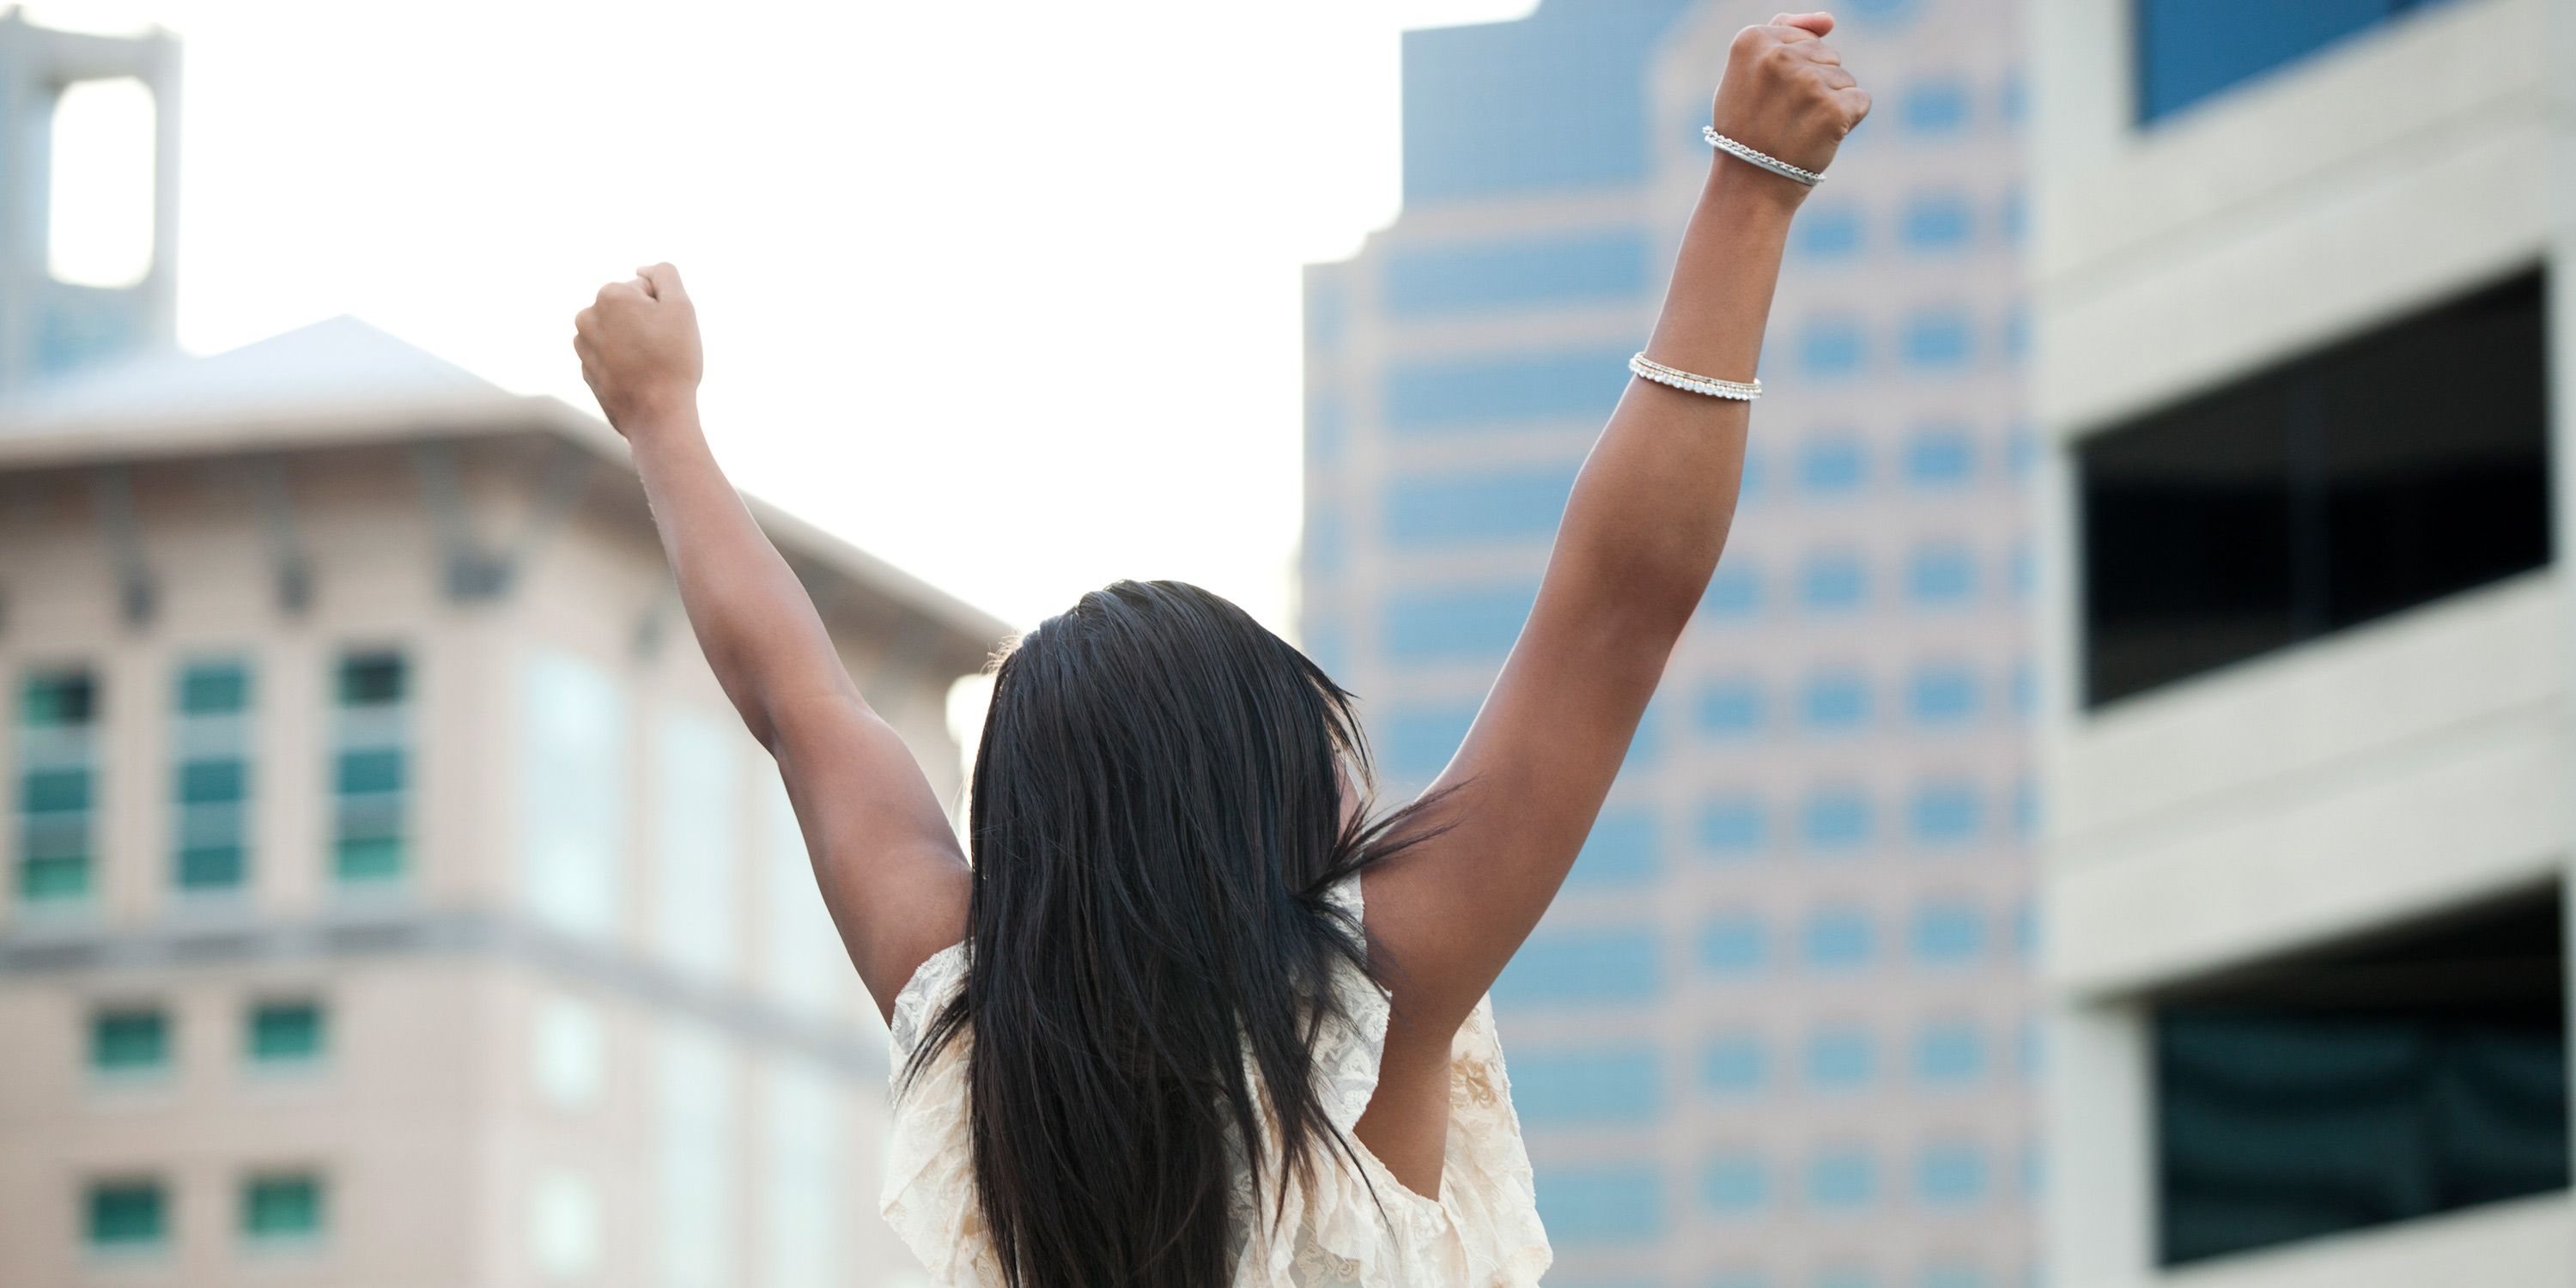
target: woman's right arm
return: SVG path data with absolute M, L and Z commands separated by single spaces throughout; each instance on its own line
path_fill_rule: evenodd
M 1395 960 L 1394 1005 L 1401 1025 L 1437 1055 L 1549 907 L 1591 828 L 1669 656 L 1712 574 L 1733 518 L 1750 407 L 1633 379 L 1578 475 L 1531 615 L 1455 758 L 1434 783 L 1421 824 L 1445 830 L 1368 874 L 1367 923 Z M 1739 381 L 1753 376 L 1790 221 L 1808 188 L 1719 154 L 1687 228 L 1647 357 L 1695 374 Z M 1804 169 L 1822 170 L 1870 104 L 1822 37 L 1834 24 L 1828 14 L 1786 15 L 1737 36 L 1713 108 L 1718 131 Z

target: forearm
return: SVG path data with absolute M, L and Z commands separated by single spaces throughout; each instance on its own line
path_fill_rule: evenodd
M 1678 633 L 1715 567 L 1730 525 L 1740 484 L 1751 405 L 1633 380 L 1580 473 L 1567 508 L 1550 574 L 1569 573 L 1605 613 Z M 1750 379 L 1756 368 L 1789 223 L 1804 190 L 1740 163 L 1720 158 L 1714 166 L 1684 236 L 1661 315 L 1645 350 L 1650 358 L 1691 373 L 1733 380 Z
M 630 434 L 638 470 L 687 615 L 706 660 L 754 736 L 775 752 L 780 712 L 793 703 L 841 695 L 856 699 L 827 631 L 804 588 L 723 473 L 706 440 L 694 405 L 659 415 Z

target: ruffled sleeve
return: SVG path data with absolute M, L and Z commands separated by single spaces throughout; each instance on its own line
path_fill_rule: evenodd
M 928 1272 L 932 1282 L 945 1288 L 997 1288 L 1004 1282 L 989 1246 L 974 1185 L 966 1067 L 967 1034 L 954 1039 L 908 1085 L 903 1077 L 929 1025 L 963 988 L 967 969 L 964 943 L 936 953 L 919 967 L 896 998 L 889 1025 L 889 1062 L 896 1087 L 879 1212 Z

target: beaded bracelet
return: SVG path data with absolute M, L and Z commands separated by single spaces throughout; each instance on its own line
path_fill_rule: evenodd
M 1641 351 L 1629 359 L 1628 368 L 1637 377 L 1675 389 L 1712 397 L 1749 402 L 1759 398 L 1763 391 L 1759 380 L 1740 382 L 1701 376 L 1653 361 Z
M 1712 126 L 1703 126 L 1703 138 L 1709 145 L 1750 164 L 1805 186 L 1814 187 L 1822 180 L 1823 174 L 1798 167 L 1721 134 Z

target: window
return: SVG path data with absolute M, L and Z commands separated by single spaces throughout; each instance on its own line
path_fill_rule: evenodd
M 1981 910 L 1972 903 L 1961 900 L 1940 900 L 1926 903 L 1916 909 L 1910 930 L 1915 958 L 1928 964 L 1955 965 L 1974 961 L 1983 953 L 1985 939 L 1984 920 Z
M 1976 717 L 1981 703 L 1978 679 L 1973 669 L 1961 663 L 1928 663 L 1916 668 L 1907 684 L 1908 710 L 1916 722 L 1928 726 L 1953 726 L 1968 723 Z
M 1877 1191 L 1876 1161 L 1866 1148 L 1853 1145 L 1834 1145 L 1821 1148 L 1811 1160 L 1808 1170 L 1808 1198 L 1814 1207 L 1828 1211 L 1847 1211 L 1867 1206 L 1874 1201 Z
M 54 904 L 85 900 L 93 893 L 97 759 L 95 736 L 99 702 L 95 678 L 85 669 L 31 673 L 22 683 L 17 726 L 18 895 L 27 904 Z
M 183 893 L 208 893 L 235 890 L 245 884 L 247 869 L 251 688 L 250 668 L 238 661 L 209 661 L 184 665 L 177 675 L 174 778 L 173 881 Z
M 1800 597 L 1809 608 L 1820 611 L 1837 611 L 1857 607 L 1867 595 L 1867 578 L 1864 565 L 1857 555 L 1840 552 L 1822 552 L 1808 557 L 1800 568 Z
M 1447 763 L 1462 742 L 1478 709 L 1471 703 L 1396 708 L 1386 717 L 1376 742 L 1382 753 L 1382 764 L 1391 781 L 1401 784 L 1426 785 Z
M 1557 1166 L 1538 1179 L 1538 1198 L 1541 1218 L 1549 1234 L 1561 1243 L 1576 1245 L 1640 1241 L 1661 1236 L 1666 1224 L 1662 1174 L 1653 1168 L 1638 1166 Z
M 1393 365 L 1385 375 L 1382 409 L 1387 430 L 1400 437 L 1429 437 L 1481 430 L 1498 425 L 1555 422 L 1598 423 L 1614 407 L 1627 380 L 1626 363 L 1633 350 L 1624 347 L 1571 353 L 1547 351 L 1460 359 L 1421 360 Z
M 1867 1030 L 1851 1026 L 1835 1026 L 1821 1029 L 1810 1035 L 1806 1049 L 1806 1075 L 1809 1085 L 1826 1090 L 1851 1090 L 1866 1086 L 1874 1079 L 1877 1067 L 1876 1042 Z
M 1661 870 L 1661 824 L 1654 810 L 1642 807 L 1615 807 L 1601 812 L 1585 842 L 1570 877 L 1587 885 L 1632 885 L 1652 878 Z
M 1870 686 L 1866 676 L 1856 671 L 1836 670 L 1811 675 L 1803 685 L 1800 698 L 1801 718 L 1810 729 L 1825 731 L 1847 730 L 1867 725 L 1871 714 Z
M 149 1179 L 123 1179 L 96 1183 L 89 1187 L 86 1204 L 86 1230 L 88 1246 L 95 1253 L 126 1255 L 157 1252 L 165 1246 L 168 1237 L 165 1187 L 158 1181 Z
M 1920 82 L 1904 87 L 1898 95 L 1898 119 L 1907 132 L 1920 135 L 1943 135 L 1956 133 L 1965 128 L 1970 116 L 1971 94 L 1965 83 L 1949 80 Z
M 1974 218 L 1970 202 L 1964 195 L 1955 193 L 1920 194 L 1906 202 L 1902 220 L 1903 236 L 1908 248 L 1924 253 L 1948 253 L 1967 248 L 1974 240 Z
M 1702 1194 L 1707 1207 L 1722 1215 L 1741 1215 L 1761 1209 L 1767 1201 L 1769 1186 L 1765 1162 L 1760 1155 L 1749 1150 L 1727 1150 L 1710 1159 L 1702 1173 Z
M 1735 975 L 1755 973 L 1761 969 L 1767 957 L 1767 937 L 1763 920 L 1749 911 L 1713 914 L 1702 926 L 1699 936 L 1699 955 L 1702 965 L 1713 973 Z
M 542 1175 L 530 1190 L 528 1231 L 531 1258 L 543 1275 L 552 1280 L 577 1280 L 594 1273 L 602 1255 L 602 1231 L 599 1198 L 587 1175 L 558 1168 Z M 677 1221 L 664 1223 L 667 1231 Z
M 1974 840 L 1983 828 L 1983 811 L 1979 794 L 1973 784 L 1957 781 L 1935 781 L 1917 787 L 1909 803 L 1908 824 L 1914 839 L 1921 844 L 1936 846 L 1958 845 Z
M 1906 318 L 1902 334 L 1903 354 L 1908 365 L 1922 370 L 1945 371 L 1964 368 L 1972 361 L 1974 345 L 1974 325 L 1963 311 L 1949 308 L 1920 310 Z
M 101 1010 L 91 1018 L 90 1066 L 94 1073 L 110 1077 L 130 1077 L 165 1073 L 170 1065 L 169 1024 L 166 1012 L 157 1007 L 124 1007 Z
M 1791 232 L 1790 252 L 1801 259 L 1824 261 L 1843 260 L 1857 256 L 1863 247 L 1863 222 L 1859 210 L 1850 204 L 1819 204 L 1803 208 Z
M 2151 998 L 2160 1261 L 2171 1265 L 2568 1187 L 2569 1139 L 2564 950 L 2559 891 L 2553 886 L 2235 971 Z
M 1977 457 L 1974 436 L 1966 427 L 1957 425 L 1932 425 L 1913 430 L 1904 449 L 1903 466 L 1907 482 L 1924 489 L 1948 489 L 1963 485 L 1973 478 Z
M 1705 620 L 1734 621 L 1751 617 L 1759 611 L 1762 600 L 1762 581 L 1758 570 L 1738 560 L 1722 565 L 1713 576 L 1700 602 L 1699 613 Z
M 1711 681 L 1702 688 L 1697 706 L 1698 727 L 1706 734 L 1720 738 L 1741 738 L 1757 732 L 1763 724 L 1764 704 L 1759 680 L 1750 678 L 1730 678 Z
M 1820 851 L 1847 851 L 1864 845 L 1870 840 L 1874 830 L 1873 812 L 1867 796 L 1856 788 L 1830 787 L 1811 792 L 1802 805 L 1800 812 L 1800 831 L 1809 848 Z
M 1983 1198 L 1988 1187 L 1989 1169 L 1985 1151 L 1973 1141 L 1946 1140 L 1927 1143 L 1916 1157 L 1916 1189 L 1918 1197 L 1927 1205 L 1938 1208 L 1960 1207 L 1973 1204 Z
M 1866 363 L 1866 348 L 1861 326 L 1857 321 L 1843 318 L 1824 318 L 1810 321 L 1797 334 L 1793 349 L 1800 371 L 1809 378 L 1822 381 L 1846 378 L 1857 374 Z
M 1515 582 L 1501 585 L 1416 590 L 1393 595 L 1385 606 L 1382 625 L 1384 646 L 1389 657 L 1401 662 L 1432 663 L 1456 661 L 1498 662 L 1516 640 L 1536 597 L 1536 584 Z
M 2550 538 L 2542 278 L 2535 273 L 2489 288 L 2104 432 L 2078 445 L 2075 462 L 2081 493 L 2085 701 L 2096 706 L 2547 564 Z
M 1399 548 L 1432 548 L 1516 539 L 1543 540 L 1555 533 L 1572 486 L 1576 465 L 1570 464 L 1462 475 L 1400 476 L 1390 481 L 1383 496 L 1381 522 L 1386 541 Z
M 596 1103 L 605 1078 L 607 1043 L 603 1024 L 595 1007 L 569 997 L 552 997 L 541 1003 L 533 1018 L 530 1048 L 533 1081 L 550 1103 L 562 1109 L 585 1109 Z
M 1867 457 L 1865 448 L 1857 438 L 1844 434 L 1806 440 L 1798 450 L 1798 480 L 1802 489 L 1812 494 L 1828 496 L 1848 494 L 1859 490 L 1867 480 Z
M 1803 933 L 1805 956 L 1812 966 L 1829 970 L 1849 969 L 1867 963 L 1875 953 L 1875 932 L 1867 912 L 1852 908 L 1827 908 L 1810 914 Z
M 1647 289 L 1650 253 L 1643 232 L 1615 231 L 1535 239 L 1393 249 L 1385 258 L 1381 283 L 1382 300 L 1389 316 L 1408 318 L 1490 313 L 1498 309 L 1626 300 Z
M 521 661 L 517 685 L 519 882 L 528 909 L 539 919 L 562 930 L 604 939 L 617 930 L 625 912 L 620 879 L 627 863 L 631 739 L 624 690 L 614 675 L 583 658 L 554 650 L 536 650 Z
M 1764 807 L 1760 799 L 1749 794 L 1727 794 L 1713 797 L 1702 804 L 1698 820 L 1698 835 L 1701 846 L 1715 856 L 1734 859 L 1757 852 L 1765 842 L 1767 830 Z
M 2303 59 L 2332 44 L 2431 0 L 2356 0 L 2249 6 L 2225 0 L 2134 0 L 2136 120 L 2148 124 L 2277 68 Z
M 326 1225 L 323 1181 L 311 1173 L 288 1173 L 249 1177 L 242 1185 L 240 1200 L 240 1229 L 243 1239 L 259 1244 L 308 1242 L 320 1238 Z
M 1538 1049 L 1515 1052 L 1510 1068 L 1513 1096 L 1524 1121 L 1540 1124 L 1599 1123 L 1648 1124 L 1666 1113 L 1660 1052 L 1650 1046 L 1631 1045 L 1604 1049 Z
M 312 1001 L 273 1001 L 256 1004 L 249 1013 L 246 1045 L 249 1059 L 258 1066 L 292 1066 L 314 1063 L 324 1056 L 327 1034 L 321 1005 Z
M 1661 995 L 1663 984 L 1659 967 L 1660 939 L 1652 926 L 1636 926 L 1541 932 L 1531 938 L 1503 973 L 1493 989 L 1495 1001 L 1508 1007 L 1538 1005 L 1646 1001 Z
M 334 876 L 343 886 L 379 883 L 401 878 L 407 866 L 410 762 L 408 729 L 409 665 L 400 653 L 357 652 L 342 656 L 336 672 L 332 823 Z
M 1965 604 L 1974 599 L 1978 586 L 1974 553 L 1964 546 L 1945 542 L 1920 546 L 1908 557 L 1907 586 L 1909 597 L 1917 604 L 1930 607 L 1944 607 Z
M 1920 1084 L 1935 1087 L 1953 1087 L 1971 1084 L 1982 1078 L 1986 1065 L 1984 1037 L 1976 1025 L 1965 1020 L 1931 1021 L 1918 1030 L 1914 1039 L 1912 1058 L 1914 1076 Z
M 1726 1095 L 1738 1095 L 1763 1089 L 1768 1079 L 1767 1061 L 1760 1035 L 1749 1033 L 1728 1033 L 1711 1038 L 1704 1046 L 1701 1059 L 1701 1084 L 1710 1091 Z
M 655 1057 L 652 1138 L 653 1197 L 662 1215 L 655 1228 L 653 1254 L 665 1271 L 664 1282 L 677 1288 L 715 1288 L 736 1283 L 734 1248 L 745 1238 L 742 1195 L 748 1188 L 742 1165 L 749 1155 L 737 1126 L 745 1089 L 732 1050 L 713 1030 L 680 1020 L 662 1024 Z M 565 1195 L 537 1195 L 541 1213 L 547 1203 L 581 1211 L 577 1222 L 569 1211 L 551 1219 L 562 1252 L 587 1244 L 592 1255 L 559 1257 L 570 1275 L 582 1272 L 595 1257 L 596 1217 L 586 1181 L 564 1174 L 556 1184 L 581 1192 L 578 1204 Z M 572 1238 L 576 1227 L 589 1230 L 590 1237 Z

